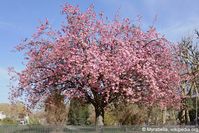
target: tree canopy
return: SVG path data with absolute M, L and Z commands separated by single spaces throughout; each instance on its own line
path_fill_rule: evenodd
M 145 33 L 140 27 L 132 24 L 128 18 L 124 19 L 120 19 L 116 16 L 114 20 L 109 20 L 102 14 L 97 15 L 91 5 L 85 12 L 81 12 L 79 8 L 65 3 L 62 12 L 66 17 L 66 21 L 62 25 L 60 30 L 54 30 L 47 20 L 38 27 L 38 31 L 34 34 L 32 38 L 26 40 L 16 47 L 20 51 L 25 51 L 25 59 L 26 64 L 25 69 L 17 74 L 19 83 L 12 88 L 11 97 L 16 98 L 25 94 L 27 101 L 33 106 L 45 99 L 55 90 L 59 90 L 68 99 L 76 97 L 86 102 L 91 103 L 95 107 L 96 117 L 104 115 L 104 109 L 107 105 L 115 100 L 123 99 L 129 102 L 145 104 L 150 106 L 154 104 L 162 106 L 174 106 L 179 103 L 180 95 L 178 91 L 181 79 L 180 76 L 179 65 L 173 55 L 172 43 L 158 33 L 154 27 L 150 27 Z

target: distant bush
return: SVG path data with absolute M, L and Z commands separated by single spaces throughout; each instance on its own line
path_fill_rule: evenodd
M 91 123 L 92 122 L 88 121 L 89 115 L 89 108 L 88 104 L 85 104 L 80 101 L 77 99 L 72 99 L 70 102 L 70 107 L 68 115 L 68 124 L 75 125 L 90 125 Z
M 29 120 L 30 123 L 28 124 L 33 125 L 40 125 L 40 123 L 38 119 L 39 118 L 31 117 L 30 118 L 30 122 Z
M 17 121 L 10 118 L 6 118 L 0 121 L 1 126 L 2 125 L 6 125 L 17 124 Z

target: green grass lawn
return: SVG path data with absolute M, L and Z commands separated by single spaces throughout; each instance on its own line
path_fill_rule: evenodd
M 2 126 L 1 124 L 0 129 L 0 133 L 149 133 L 150 131 L 147 132 L 147 131 L 142 132 L 141 129 L 141 127 L 135 127 L 137 126 L 131 127 L 104 127 L 104 129 L 102 130 L 98 129 L 97 131 L 95 127 L 88 127 L 68 126 L 64 127 L 50 126 L 40 126 L 42 125 L 32 126 L 13 125 Z M 167 133 L 163 131 L 159 131 L 161 132 L 154 132 L 157 133 Z M 190 132 L 184 132 L 185 133 L 192 133 Z M 166 132 L 169 133 L 170 133 L 170 131 Z M 180 133 L 184 133 L 182 132 L 180 132 Z M 193 133 L 195 133 L 195 132 L 191 132 Z M 174 133 L 173 131 L 172 133 Z

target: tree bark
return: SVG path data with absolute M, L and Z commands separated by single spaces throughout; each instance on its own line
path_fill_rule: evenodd
M 104 124 L 104 108 L 102 107 L 95 106 L 96 122 L 96 126 L 103 126 Z
M 182 110 L 181 119 L 181 123 L 184 124 L 185 124 L 186 120 L 186 114 L 185 116 L 186 112 L 185 114 L 185 109 Z
M 172 110 L 172 118 L 174 122 L 173 124 L 176 125 L 177 123 L 176 119 L 175 110 Z
M 186 124 L 190 124 L 190 123 L 189 110 L 187 109 L 185 110 L 186 118 Z

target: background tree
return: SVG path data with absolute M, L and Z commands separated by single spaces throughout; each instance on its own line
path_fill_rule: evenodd
M 146 33 L 138 26 L 133 25 L 128 19 L 118 19 L 118 17 L 111 21 L 107 19 L 101 13 L 98 17 L 91 6 L 84 12 L 81 12 L 79 8 L 68 4 L 63 7 L 62 13 L 66 15 L 66 22 L 62 25 L 61 30 L 53 30 L 47 21 L 38 28 L 38 32 L 32 38 L 25 41 L 16 48 L 20 51 L 24 49 L 25 53 L 26 66 L 24 70 L 18 73 L 18 85 L 13 87 L 11 93 L 12 98 L 20 97 L 25 94 L 28 103 L 33 106 L 39 102 L 43 101 L 58 87 L 64 96 L 70 99 L 77 97 L 83 101 L 91 104 L 95 107 L 96 120 L 96 124 L 103 124 L 105 108 L 113 101 L 123 99 L 128 102 L 144 104 L 150 106 L 154 105 L 167 106 L 175 106 L 179 103 L 180 97 L 177 91 L 181 81 L 177 65 L 172 54 L 172 44 L 157 32 L 153 26 Z
M 182 103 L 181 111 L 179 113 L 179 118 L 181 122 L 182 123 L 189 124 L 190 122 L 190 110 L 194 110 L 193 109 L 196 103 L 194 99 L 195 96 L 197 100 L 198 95 L 199 79 L 198 73 L 199 71 L 199 58 L 198 39 L 198 31 L 196 31 L 196 34 L 191 37 L 184 37 L 178 46 L 179 46 L 179 58 L 182 63 L 186 65 L 186 69 L 182 69 L 182 73 L 181 71 L 182 76 L 184 75 L 188 75 L 186 79 L 185 77 L 184 79 L 181 86 L 182 90 L 181 90 L 183 98 Z M 192 117 L 196 115 L 196 114 L 192 115 L 191 115 Z
M 91 124 L 88 119 L 89 117 L 89 105 L 84 103 L 83 103 L 77 99 L 72 99 L 70 102 L 70 107 L 68 115 L 68 123 L 74 125 L 87 125 Z
M 107 122 L 111 122 L 110 121 L 109 119 L 114 119 L 114 122 L 113 120 L 112 124 L 123 125 L 141 125 L 145 123 L 146 123 L 148 117 L 147 114 L 147 109 L 146 107 L 138 106 L 139 105 L 123 102 L 119 103 L 115 103 L 117 104 L 113 105 L 114 106 L 108 105 L 111 106 L 107 112 L 106 116 L 105 114 L 105 119 Z
M 60 90 L 56 90 L 50 95 L 49 95 L 45 101 L 45 114 L 47 122 L 47 123 L 52 124 L 60 125 L 61 124 L 66 124 L 67 119 L 67 115 L 68 113 L 66 109 L 66 104 L 65 106 L 64 99 L 65 101 L 63 94 L 62 96 Z
M 177 114 L 178 109 L 177 111 L 175 108 L 167 108 L 166 112 L 164 109 L 157 106 L 150 106 L 150 107 L 142 105 L 143 104 L 134 104 L 122 102 L 120 103 L 110 104 L 107 109 L 105 115 L 105 124 L 108 125 L 115 125 L 113 124 L 122 125 L 145 125 L 143 124 L 150 125 L 161 125 L 166 124 L 173 125 L 177 124 L 176 120 Z

